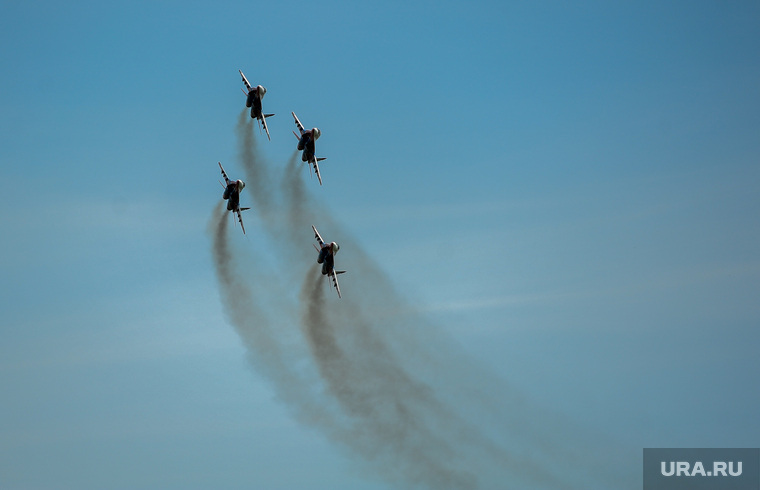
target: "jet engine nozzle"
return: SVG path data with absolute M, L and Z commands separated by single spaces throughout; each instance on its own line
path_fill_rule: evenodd
M 312 133 L 314 140 L 318 139 L 321 135 L 321 131 L 317 128 L 313 128 L 312 131 Z

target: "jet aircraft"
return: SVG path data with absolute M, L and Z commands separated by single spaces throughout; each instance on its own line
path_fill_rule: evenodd
M 294 112 L 292 112 L 296 125 L 300 132 L 300 136 L 294 132 L 293 133 L 299 141 L 297 149 L 302 152 L 302 161 L 307 162 L 311 164 L 318 178 L 320 185 L 322 185 L 322 181 L 318 166 L 318 162 L 326 159 L 326 157 L 315 158 L 315 141 L 321 136 L 321 131 L 316 127 L 306 131 Z
M 337 253 L 340 247 L 336 242 L 332 242 L 328 243 L 324 241 L 314 226 L 312 225 L 315 237 L 319 244 L 318 248 L 315 244 L 314 247 L 319 253 L 317 261 L 318 264 L 322 264 L 322 274 L 327 276 L 332 280 L 332 284 L 335 288 L 340 299 L 341 297 L 341 293 L 338 282 L 337 275 L 345 273 L 347 271 L 336 271 L 334 267 L 334 257 Z
M 242 80 L 246 87 L 247 91 L 241 88 L 246 95 L 246 107 L 251 107 L 251 117 L 256 119 L 264 129 L 270 142 L 271 140 L 270 135 L 266 121 L 267 116 L 268 117 L 274 116 L 276 114 L 262 114 L 262 100 L 266 92 L 266 88 L 261 85 L 254 87 L 252 87 L 243 73 L 239 70 Z
M 227 210 L 237 214 L 243 233 L 245 234 L 245 230 L 242 219 L 241 211 L 251 209 L 247 207 L 241 208 L 239 204 L 240 198 L 240 191 L 245 187 L 245 183 L 241 180 L 232 181 L 228 177 L 220 162 L 219 165 L 221 172 L 226 184 L 221 184 L 225 189 L 223 194 L 223 198 L 228 201 L 227 204 Z

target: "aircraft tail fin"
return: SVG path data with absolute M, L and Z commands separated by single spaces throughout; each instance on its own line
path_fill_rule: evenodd
M 320 158 L 316 158 L 317 163 L 318 162 L 321 161 L 326 160 L 326 157 L 318 157 Z
M 263 114 L 264 119 L 265 118 L 274 116 L 276 114 Z

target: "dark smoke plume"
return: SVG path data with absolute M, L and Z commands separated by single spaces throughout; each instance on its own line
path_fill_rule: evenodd
M 597 450 L 559 416 L 531 405 L 503 380 L 479 367 L 398 293 L 380 266 L 368 256 L 307 189 L 303 173 L 308 171 L 296 152 L 285 164 L 271 165 L 257 149 L 252 120 L 243 112 L 237 122 L 238 152 L 246 180 L 245 196 L 252 201 L 261 226 L 249 233 L 258 243 L 232 246 L 229 237 L 229 217 L 220 205 L 215 209 L 210 227 L 213 237 L 213 252 L 222 299 L 228 318 L 249 350 L 251 362 L 270 382 L 275 393 L 301 422 L 317 428 L 349 451 L 368 470 L 397 486 L 441 489 L 508 488 L 585 488 L 630 487 L 582 454 L 582 450 Z M 316 225 L 327 239 L 340 239 L 342 267 L 349 269 L 342 300 L 338 300 L 320 272 L 311 243 L 311 224 Z

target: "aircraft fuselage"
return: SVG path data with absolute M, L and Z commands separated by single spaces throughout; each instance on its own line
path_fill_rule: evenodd
M 246 107 L 251 107 L 251 117 L 259 119 L 262 117 L 262 102 L 258 90 L 254 88 L 250 91 L 248 93 L 246 101 Z
M 227 210 L 235 210 L 239 208 L 240 194 L 238 190 L 238 186 L 236 182 L 231 182 L 225 189 L 223 196 L 224 199 L 228 201 L 227 204 Z
M 302 162 L 311 161 L 315 154 L 315 142 L 310 133 L 304 133 L 300 139 L 297 147 L 299 151 L 303 151 L 302 156 Z
M 330 251 L 330 247 L 326 246 L 320 250 L 317 261 L 317 263 L 322 264 L 322 274 L 325 275 L 329 274 L 334 268 L 334 255 Z

